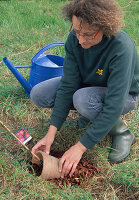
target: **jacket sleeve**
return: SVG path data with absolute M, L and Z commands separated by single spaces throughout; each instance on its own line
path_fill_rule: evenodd
M 63 74 L 61 81 L 60 86 L 57 92 L 56 96 L 55 103 L 52 113 L 50 124 L 54 125 L 59 130 L 61 127 L 67 116 L 72 105 L 73 99 L 73 95 L 75 91 L 79 88 L 80 82 L 80 77 L 77 63 L 72 51 L 72 43 L 70 38 L 69 36 L 65 45 L 65 49 L 66 53 L 64 61 Z

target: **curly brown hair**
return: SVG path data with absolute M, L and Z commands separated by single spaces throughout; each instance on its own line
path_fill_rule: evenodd
M 73 0 L 75 1 L 71 1 L 62 8 L 62 12 L 66 19 L 70 20 L 72 23 L 72 19 L 73 15 L 81 19 L 79 20 L 84 21 L 93 26 L 94 25 L 99 27 L 107 37 L 110 37 L 115 34 L 118 33 L 123 25 L 123 13 L 121 8 L 118 3 L 114 0 Z

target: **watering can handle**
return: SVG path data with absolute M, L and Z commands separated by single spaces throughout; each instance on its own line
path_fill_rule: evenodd
M 47 46 L 44 47 L 40 50 L 32 57 L 32 61 L 35 61 L 42 53 L 51 48 L 57 46 L 63 45 L 66 43 L 55 42 L 57 43 L 52 43 L 47 45 Z

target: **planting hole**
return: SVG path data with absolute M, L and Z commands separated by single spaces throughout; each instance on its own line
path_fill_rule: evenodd
M 94 176 L 94 175 L 98 173 L 97 166 L 89 160 L 81 159 L 72 177 L 68 176 L 67 176 L 62 179 L 63 178 L 49 180 L 49 182 L 55 183 L 59 186 L 70 185 L 79 185 L 83 182 L 89 179 Z M 42 172 L 43 165 L 41 162 L 41 165 L 33 164 L 32 162 L 28 162 L 28 168 L 29 172 L 33 174 L 33 172 L 36 176 L 40 176 Z M 61 152 L 52 150 L 51 153 L 52 156 L 59 158 L 63 155 L 64 152 Z

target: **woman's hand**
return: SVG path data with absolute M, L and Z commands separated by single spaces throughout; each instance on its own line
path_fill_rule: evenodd
M 50 149 L 55 137 L 56 131 L 57 133 L 57 128 L 55 126 L 51 125 L 50 126 L 50 127 L 45 137 L 40 140 L 32 149 L 32 151 L 35 155 L 39 150 L 45 152 L 49 154 L 50 153 Z
M 87 149 L 86 147 L 79 142 L 73 146 L 63 154 L 63 155 L 59 162 L 59 170 L 61 173 L 61 178 L 63 178 L 69 174 L 70 176 L 70 178 L 73 174 L 83 154 Z M 70 175 L 69 173 L 70 171 Z

